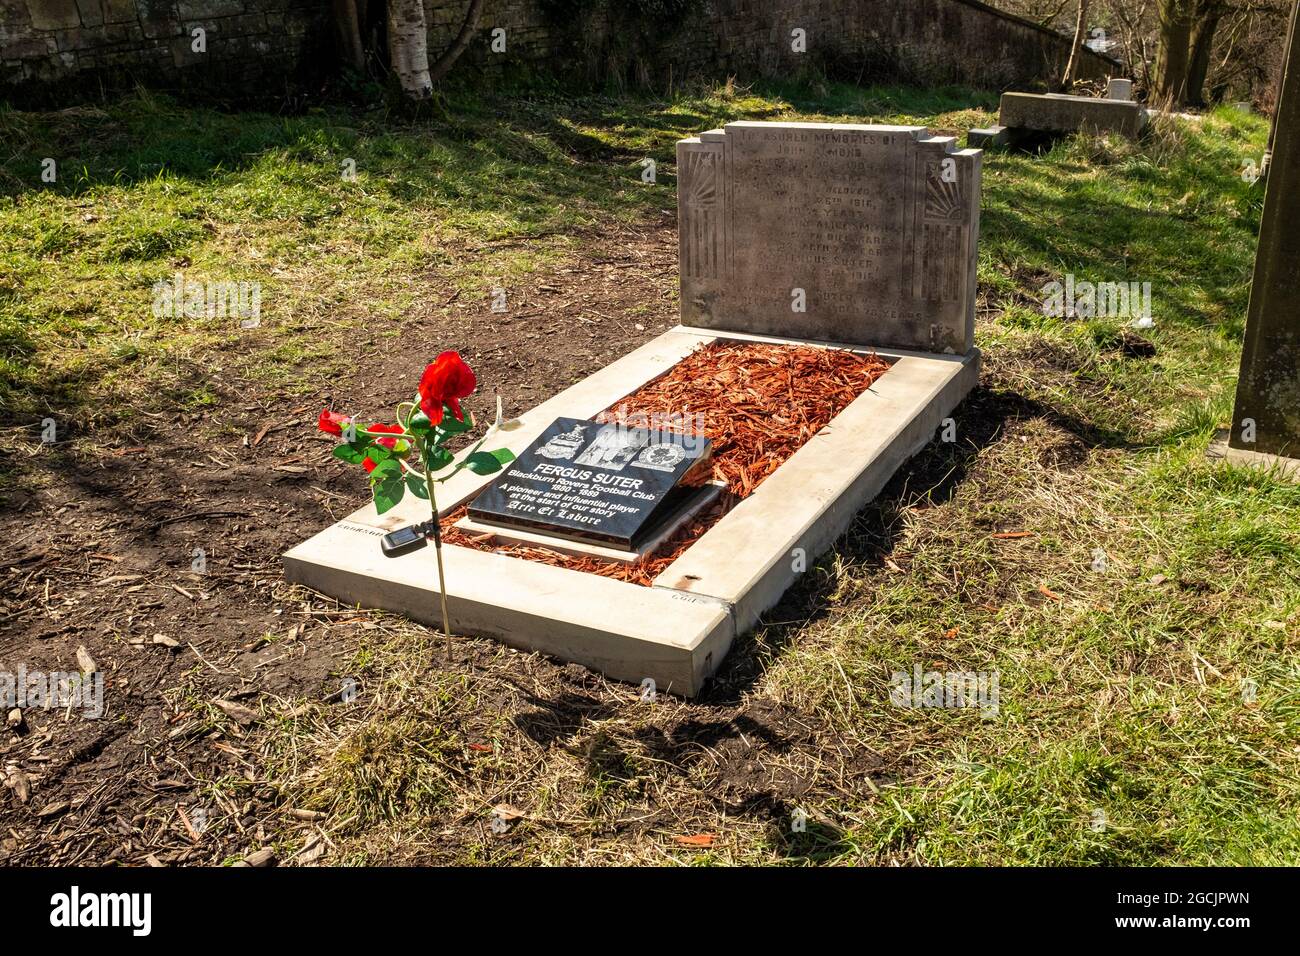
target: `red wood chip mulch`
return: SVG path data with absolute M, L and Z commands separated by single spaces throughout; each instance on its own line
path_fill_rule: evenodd
M 738 502 L 749 495 L 802 445 L 889 369 L 887 364 L 874 355 L 865 356 L 842 350 L 804 346 L 718 341 L 702 347 L 598 416 L 597 420 L 645 424 L 644 414 L 652 427 L 682 429 L 683 425 L 700 430 L 713 441 L 713 477 L 727 483 L 727 490 L 714 505 L 682 527 L 656 555 L 631 566 L 554 552 L 541 547 L 494 543 L 490 536 L 474 535 L 452 527 L 466 511 L 460 507 L 443 519 L 443 536 L 446 543 L 504 554 L 650 586 L 661 572 Z

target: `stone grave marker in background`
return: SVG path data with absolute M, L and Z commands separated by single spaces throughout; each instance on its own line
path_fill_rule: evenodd
M 1109 78 L 1107 86 L 1107 98 L 1113 100 L 1128 101 L 1132 101 L 1132 95 L 1133 81 L 1126 78 Z
M 1209 450 L 1212 455 L 1223 455 L 1239 463 L 1274 467 L 1300 481 L 1300 308 L 1300 234 L 1295 227 L 1300 211 L 1300 46 L 1295 38 L 1299 6 L 1293 9 L 1273 136 L 1272 151 L 1254 270 L 1232 428 L 1226 444 L 1222 438 Z
M 1038 132 L 1068 133 L 1080 131 L 1116 132 L 1136 139 L 1146 127 L 1146 113 L 1142 106 L 1134 101 L 1061 94 L 1039 94 L 1019 92 L 1007 92 L 1002 95 L 1000 103 L 999 124 L 1014 131 L 1023 130 Z

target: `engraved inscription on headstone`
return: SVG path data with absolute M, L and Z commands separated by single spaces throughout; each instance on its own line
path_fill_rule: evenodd
M 468 515 L 473 521 L 536 530 L 557 536 L 633 550 L 692 493 L 691 489 L 709 479 L 711 442 L 702 436 L 628 425 L 559 418 L 470 503 Z
M 954 151 L 954 138 L 932 136 L 922 127 L 794 123 L 739 122 L 678 142 L 681 312 L 683 325 L 857 344 L 966 354 L 973 344 L 981 159 L 980 150 Z

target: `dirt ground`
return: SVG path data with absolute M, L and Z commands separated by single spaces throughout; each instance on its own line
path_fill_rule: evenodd
M 609 251 L 540 275 L 522 289 L 512 289 L 506 316 L 432 285 L 424 308 L 401 321 L 402 348 L 413 357 L 405 373 L 380 350 L 386 328 L 369 326 L 356 374 L 307 400 L 260 391 L 230 372 L 209 378 L 221 400 L 213 411 L 188 421 L 153 409 L 156 432 L 138 435 L 143 443 L 169 434 L 167 458 L 158 467 L 140 468 L 143 445 L 105 447 L 96 456 L 52 450 L 36 455 L 0 516 L 5 555 L 0 560 L 0 670 L 77 672 L 78 648 L 85 648 L 104 676 L 105 715 L 98 720 L 30 707 L 0 745 L 8 789 L 0 799 L 0 864 L 215 863 L 253 851 L 286 823 L 271 786 L 258 786 L 258 769 L 249 758 L 258 729 L 237 706 L 226 715 L 213 700 L 249 708 L 263 698 L 337 700 L 358 631 L 368 617 L 284 584 L 279 566 L 281 553 L 365 502 L 367 491 L 358 473 L 328 456 L 333 443 L 314 428 L 316 414 L 324 405 L 382 416 L 411 395 L 422 365 L 442 348 L 457 347 L 479 375 L 480 393 L 470 403 L 478 418 L 490 420 L 497 388 L 510 415 L 535 404 L 650 339 L 674 321 L 675 223 L 667 216 L 651 229 L 604 234 L 588 248 Z M 194 839 L 203 829 L 186 810 L 208 783 L 232 771 L 254 783 L 242 805 L 224 802 L 236 824 L 223 840 Z M 533 657 L 527 667 L 560 695 L 590 682 L 587 672 Z M 498 652 L 492 642 L 457 640 L 455 667 L 474 668 L 476 657 Z M 238 356 L 223 354 L 212 358 L 233 371 Z

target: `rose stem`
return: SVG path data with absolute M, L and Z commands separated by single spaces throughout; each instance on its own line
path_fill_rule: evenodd
M 439 589 L 443 627 L 445 638 L 445 654 L 447 662 L 451 662 L 451 636 L 446 596 L 445 580 L 443 562 L 441 552 L 441 534 L 438 526 L 439 516 L 436 501 L 433 478 L 428 466 L 428 458 L 427 453 L 424 457 L 424 476 L 429 496 L 434 524 L 434 541 L 439 581 Z

